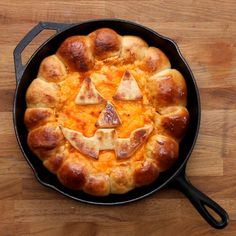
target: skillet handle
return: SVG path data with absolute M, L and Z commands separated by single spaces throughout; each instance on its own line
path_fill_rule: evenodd
M 222 229 L 227 226 L 227 225 L 229 221 L 229 217 L 226 211 L 214 201 L 194 187 L 190 182 L 185 173 L 185 167 L 181 172 L 174 180 L 172 183 L 172 187 L 173 187 L 185 194 L 186 196 L 195 207 L 205 220 L 213 227 L 217 229 Z M 216 219 L 215 218 L 207 209 L 206 206 L 210 208 L 212 210 L 220 217 L 220 221 Z
M 21 55 L 26 46 L 41 32 L 46 29 L 56 30 L 57 32 L 58 33 L 63 30 L 73 25 L 73 24 L 60 23 L 48 22 L 38 22 L 40 23 L 30 30 L 18 44 L 15 49 L 13 53 L 14 57 L 15 71 L 16 76 L 16 80 L 18 83 L 24 71 L 25 67 L 26 66 L 22 64 L 22 60 Z

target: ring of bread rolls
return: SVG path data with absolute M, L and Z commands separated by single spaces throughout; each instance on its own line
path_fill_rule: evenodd
M 170 168 L 178 158 L 179 143 L 187 131 L 189 120 L 189 114 L 186 108 L 187 100 L 187 90 L 185 80 L 179 71 L 172 69 L 168 58 L 160 49 L 150 46 L 143 40 L 136 36 L 121 36 L 111 29 L 100 28 L 86 36 L 77 35 L 67 38 L 60 46 L 54 55 L 49 56 L 41 62 L 37 77 L 33 80 L 28 89 L 26 95 L 27 108 L 25 112 L 24 122 L 28 130 L 28 144 L 31 150 L 42 160 L 45 167 L 51 172 L 57 175 L 59 180 L 64 186 L 76 190 L 82 190 L 92 195 L 103 196 L 113 193 L 118 194 L 126 193 L 134 188 L 150 184 L 157 179 L 160 173 Z M 110 68 L 122 68 L 122 71 L 132 68 L 134 76 L 139 73 L 143 75 L 143 80 L 138 81 L 145 98 L 140 102 L 141 106 L 150 106 L 154 111 L 152 117 L 153 130 L 144 144 L 139 158 L 133 159 L 118 160 L 107 170 L 99 170 L 95 166 L 99 161 L 87 157 L 75 150 L 65 138 L 60 127 L 60 122 L 58 113 L 65 101 L 61 95 L 64 81 L 73 79 L 75 74 L 84 77 L 96 71 L 101 71 L 106 66 Z

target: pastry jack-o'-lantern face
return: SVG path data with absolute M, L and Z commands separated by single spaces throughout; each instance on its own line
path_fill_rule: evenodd
M 59 180 L 66 187 L 77 190 L 82 190 L 93 195 L 103 196 L 112 193 L 124 193 L 134 188 L 152 183 L 158 177 L 159 173 L 171 167 L 178 157 L 178 144 L 186 131 L 189 117 L 186 107 L 187 92 L 185 81 L 180 72 L 170 68 L 170 62 L 162 51 L 154 47 L 148 47 L 147 43 L 137 36 L 121 36 L 111 29 L 99 29 L 86 36 L 71 36 L 63 42 L 55 54 L 44 59 L 40 66 L 37 78 L 33 80 L 27 91 L 26 96 L 27 107 L 24 120 L 28 130 L 28 144 L 31 150 L 42 160 L 45 167 L 53 173 L 57 174 Z
M 98 91 L 90 78 L 86 77 L 83 81 L 79 92 L 74 102 L 78 105 L 92 105 L 106 103 L 105 108 L 101 112 L 95 124 L 98 129 L 92 137 L 85 137 L 82 133 L 62 127 L 62 131 L 65 137 L 73 147 L 83 154 L 91 157 L 97 159 L 101 150 L 114 150 L 117 158 L 120 159 L 130 157 L 146 140 L 153 129 L 153 127 L 151 123 L 140 128 L 133 130 L 128 138 L 119 138 L 115 129 L 117 127 L 121 126 L 123 121 L 120 118 L 115 107 L 111 101 L 106 101 Z M 113 97 L 114 100 L 126 102 L 127 101 L 132 101 L 134 102 L 143 98 L 142 93 L 136 81 L 130 72 L 126 71 L 125 72 L 114 96 Z

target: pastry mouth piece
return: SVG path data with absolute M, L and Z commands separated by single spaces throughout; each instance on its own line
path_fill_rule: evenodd
M 117 159 L 129 158 L 138 148 L 144 144 L 153 129 L 153 125 L 147 125 L 132 131 L 129 138 L 119 138 L 115 129 L 98 129 L 95 134 L 91 137 L 86 137 L 80 132 L 63 127 L 60 127 L 64 136 L 69 142 L 72 146 L 80 152 L 85 155 L 93 158 L 98 160 L 99 155 L 99 151 L 106 150 L 114 150 Z
M 24 122 L 28 130 L 27 143 L 34 154 L 41 159 L 44 166 L 51 172 L 57 175 L 58 179 L 65 187 L 75 190 L 81 190 L 92 195 L 101 196 L 109 195 L 110 193 L 123 194 L 134 188 L 150 184 L 158 178 L 160 172 L 166 171 L 174 165 L 179 155 L 179 143 L 187 131 L 189 122 L 189 114 L 187 108 L 187 89 L 184 77 L 178 70 L 172 68 L 168 57 L 158 47 L 149 47 L 147 43 L 139 37 L 127 35 L 119 35 L 113 29 L 102 28 L 94 31 L 87 35 L 75 35 L 65 39 L 54 54 L 44 58 L 40 65 L 37 78 L 33 78 L 31 83 L 26 92 L 26 99 L 27 107 L 24 118 Z

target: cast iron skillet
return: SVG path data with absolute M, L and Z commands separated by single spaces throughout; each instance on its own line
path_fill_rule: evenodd
M 205 220 L 212 226 L 218 229 L 224 228 L 228 223 L 229 219 L 227 213 L 215 202 L 191 185 L 185 174 L 186 165 L 195 144 L 197 138 L 200 122 L 200 101 L 198 89 L 193 75 L 188 65 L 181 54 L 175 42 L 170 39 L 160 35 L 152 30 L 148 28 L 135 23 L 123 20 L 113 19 L 101 19 L 99 20 L 93 20 L 77 24 L 67 24 L 42 22 L 35 26 L 20 42 L 14 50 L 14 58 L 17 84 L 14 101 L 13 115 L 14 119 L 14 126 L 18 142 L 25 158 L 33 170 L 36 177 L 40 183 L 57 191 L 69 197 L 82 202 L 100 205 L 117 205 L 132 202 L 143 198 L 150 195 L 164 187 L 173 187 L 185 194 Z M 106 197 L 94 197 L 83 192 L 70 190 L 64 187 L 58 180 L 56 176 L 52 174 L 43 166 L 41 161 L 32 153 L 27 145 L 27 130 L 24 124 L 23 119 L 26 108 L 25 95 L 27 89 L 31 82 L 36 76 L 41 62 L 45 57 L 55 53 L 60 44 L 68 37 L 76 34 L 85 35 L 101 27 L 108 27 L 113 29 L 121 35 L 136 35 L 144 39 L 149 45 L 158 47 L 167 55 L 170 60 L 172 67 L 177 69 L 182 73 L 186 80 L 188 92 L 188 103 L 187 107 L 190 114 L 190 125 L 187 134 L 180 144 L 180 150 L 179 159 L 173 167 L 160 175 L 160 176 L 154 183 L 149 186 L 135 189 L 125 194 L 119 195 L 110 195 Z M 26 65 L 22 65 L 21 54 L 24 49 L 38 34 L 45 29 L 55 30 L 56 34 L 43 43 L 28 61 Z M 210 208 L 219 216 L 220 220 L 218 220 L 207 210 L 206 206 Z

